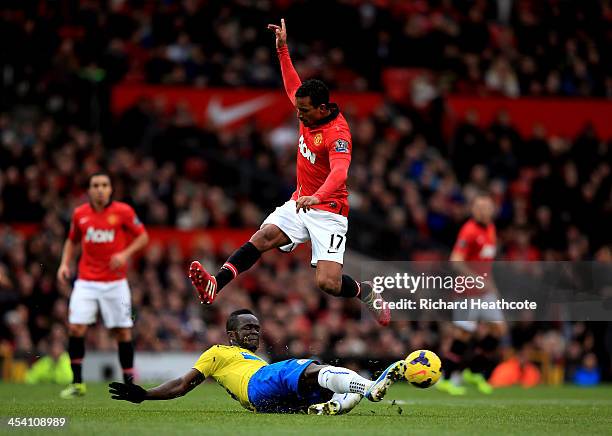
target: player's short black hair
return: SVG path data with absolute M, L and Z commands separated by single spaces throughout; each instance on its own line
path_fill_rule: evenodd
M 313 106 L 317 107 L 322 104 L 329 104 L 329 90 L 325 83 L 320 80 L 316 79 L 310 79 L 303 82 L 297 90 L 295 94 L 296 97 L 310 97 Z
M 109 172 L 102 170 L 93 173 L 88 176 L 87 183 L 87 188 L 89 188 L 91 184 L 92 179 L 95 177 L 100 176 L 104 176 L 108 177 L 112 187 L 112 178 Z
M 227 319 L 226 324 L 226 330 L 227 332 L 236 330 L 239 315 L 243 315 L 247 314 L 255 316 L 253 312 L 248 309 L 240 309 L 231 313 Z

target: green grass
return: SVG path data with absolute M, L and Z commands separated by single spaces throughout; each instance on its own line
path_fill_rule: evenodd
M 104 384 L 89 384 L 87 397 L 76 400 L 61 400 L 58 396 L 59 388 L 55 386 L 31 386 L 8 384 L 0 384 L 0 414 L 5 422 L 0 425 L 0 434 L 20 434 L 24 430 L 8 429 L 5 418 L 12 416 L 27 417 L 68 416 L 69 422 L 67 428 L 52 432 L 56 434 L 111 434 L 134 435 L 169 434 L 207 434 L 284 435 L 289 434 L 312 435 L 368 434 L 374 436 L 390 434 L 515 434 L 520 435 L 545 434 L 549 435 L 564 434 L 612 434 L 612 387 L 602 387 L 589 389 L 570 387 L 523 389 L 519 388 L 501 389 L 488 396 L 472 393 L 463 397 L 450 397 L 433 389 L 419 390 L 404 383 L 395 385 L 382 403 L 371 403 L 365 400 L 349 415 L 334 417 L 325 416 L 253 414 L 243 409 L 218 386 L 207 382 L 183 398 L 171 401 L 147 402 L 138 405 L 110 400 Z M 28 432 L 49 433 L 49 429 L 33 430 Z M 388 400 L 396 399 L 399 405 L 392 405 Z

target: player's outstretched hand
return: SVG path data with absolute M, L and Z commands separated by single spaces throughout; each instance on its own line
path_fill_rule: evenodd
M 284 19 L 281 19 L 281 27 L 273 24 L 268 24 L 267 28 L 275 32 L 276 38 L 276 47 L 279 48 L 285 46 L 287 42 L 287 35 L 285 21 Z
M 318 197 L 314 196 L 302 196 L 297 199 L 296 204 L 296 213 L 297 213 L 302 209 L 306 212 L 310 210 L 312 205 L 320 204 L 320 201 Z
M 111 394 L 111 398 L 115 400 L 122 400 L 129 401 L 133 403 L 141 403 L 145 398 L 146 394 L 146 390 L 139 386 L 134 384 L 128 383 L 113 382 L 109 384 L 109 393 Z

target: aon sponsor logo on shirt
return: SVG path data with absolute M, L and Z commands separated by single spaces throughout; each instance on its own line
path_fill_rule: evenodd
M 304 140 L 304 138 L 302 134 L 299 139 L 299 145 L 298 145 L 301 155 L 310 161 L 311 164 L 315 164 L 316 156 L 307 146 Z
M 115 230 L 104 230 L 96 229 L 92 227 L 88 227 L 85 238 L 85 242 L 102 243 L 109 243 L 114 241 L 115 234 Z

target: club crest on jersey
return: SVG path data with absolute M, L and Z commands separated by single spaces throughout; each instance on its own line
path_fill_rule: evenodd
M 115 225 L 117 223 L 118 219 L 116 215 L 112 214 L 110 214 L 107 219 L 107 222 L 111 225 Z
M 316 154 L 311 151 L 307 146 L 304 140 L 304 138 L 302 134 L 299 139 L 299 145 L 298 145 L 300 153 L 303 157 L 309 160 L 311 164 L 315 165 L 316 155 Z
M 348 153 L 348 142 L 342 139 L 338 139 L 335 143 L 335 151 L 338 152 L 344 153 Z
M 104 230 L 96 229 L 92 227 L 88 227 L 86 232 L 85 239 L 86 242 L 99 243 L 109 243 L 114 241 L 115 234 L 115 230 Z
M 315 145 L 320 145 L 322 143 L 323 137 L 322 133 L 317 133 L 314 137 L 313 141 Z

